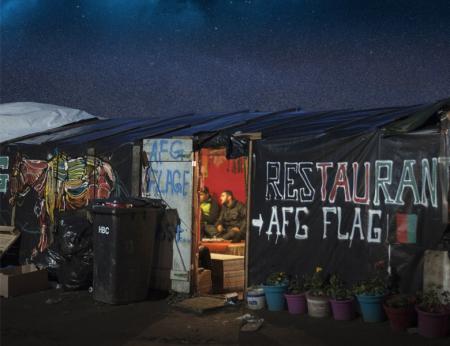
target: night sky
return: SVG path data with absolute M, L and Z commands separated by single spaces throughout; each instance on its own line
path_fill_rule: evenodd
M 230 1 L 112 0 L 105 1 L 1 0 L 1 102 L 30 101 L 56 104 L 85 110 L 95 115 L 108 116 L 131 116 L 172 115 L 191 112 L 213 112 L 241 110 L 278 110 L 297 106 L 309 110 L 345 108 L 359 108 L 414 104 L 450 97 L 450 0 L 380 0 L 375 1 L 345 0 L 234 0 Z

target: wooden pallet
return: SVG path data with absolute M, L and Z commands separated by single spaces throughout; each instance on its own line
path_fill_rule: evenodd
M 211 270 L 201 269 L 198 271 L 197 278 L 197 287 L 198 293 L 203 294 L 210 294 L 212 290 L 212 279 Z
M 243 290 L 244 286 L 245 273 L 244 270 L 244 256 L 240 256 L 221 254 L 215 254 L 211 254 L 212 264 L 212 274 L 213 288 L 214 292 L 227 292 Z
M 245 243 L 238 243 L 236 244 L 233 243 L 229 244 L 226 250 L 226 254 L 241 256 L 244 256 L 245 254 Z

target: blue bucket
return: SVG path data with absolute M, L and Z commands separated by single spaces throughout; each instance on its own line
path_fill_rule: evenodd
M 263 285 L 264 292 L 266 297 L 266 303 L 269 311 L 280 311 L 285 309 L 285 299 L 284 295 L 287 291 L 288 285 L 286 284 L 282 284 L 280 285 Z
M 381 322 L 387 319 L 382 305 L 385 295 L 357 295 L 357 299 L 360 305 L 362 315 L 364 322 Z

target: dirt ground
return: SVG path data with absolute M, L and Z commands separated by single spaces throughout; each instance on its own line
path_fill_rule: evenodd
M 392 332 L 387 322 L 376 324 L 363 323 L 360 319 L 350 322 L 338 322 L 331 319 L 316 319 L 306 316 L 293 316 L 285 312 L 258 311 L 258 316 L 265 320 L 261 329 L 256 332 L 240 332 L 241 322 L 236 318 L 249 311 L 241 307 L 230 307 L 201 315 L 182 311 L 170 305 L 164 297 L 155 295 L 149 301 L 117 306 L 95 302 L 87 291 L 65 292 L 55 289 L 15 298 L 1 299 L 1 346 L 30 345 L 106 345 L 110 346 L 119 345 L 133 346 L 150 345 L 302 345 L 310 346 L 335 345 L 377 345 L 413 346 L 417 345 L 436 346 L 450 345 L 450 337 L 437 340 L 429 340 L 414 334 Z

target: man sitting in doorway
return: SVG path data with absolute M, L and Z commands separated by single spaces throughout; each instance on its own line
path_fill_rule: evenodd
M 216 235 L 217 231 L 215 224 L 218 218 L 219 212 L 219 207 L 217 203 L 211 196 L 207 187 L 203 187 L 199 192 L 199 196 L 201 213 L 201 231 L 202 237 L 206 237 L 211 238 Z
M 228 240 L 232 240 L 232 242 L 240 242 L 241 240 L 245 240 L 246 224 L 246 209 L 244 205 L 235 199 L 232 192 L 227 190 L 222 192 L 220 198 L 222 205 L 221 211 L 218 219 L 216 223 L 217 235 L 215 236 Z

